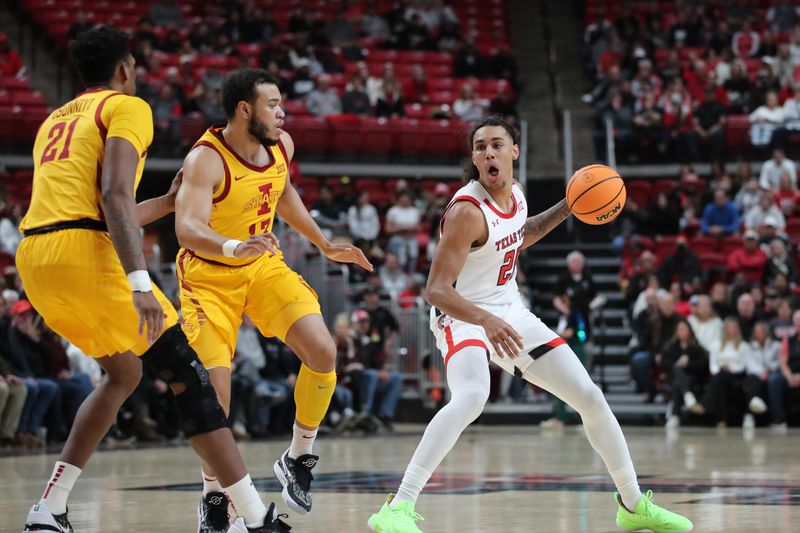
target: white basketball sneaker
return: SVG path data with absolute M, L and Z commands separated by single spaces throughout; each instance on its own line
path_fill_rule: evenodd
M 55 515 L 50 511 L 46 501 L 41 501 L 33 506 L 29 511 L 23 533 L 37 532 L 75 533 L 67 518 L 67 512 L 60 515 Z

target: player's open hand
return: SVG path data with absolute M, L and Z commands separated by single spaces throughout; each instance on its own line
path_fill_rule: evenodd
M 268 252 L 274 255 L 278 253 L 279 245 L 279 240 L 271 231 L 265 234 L 253 235 L 247 240 L 238 245 L 234 251 L 235 258 L 243 258 L 256 257 Z
M 360 248 L 352 244 L 346 243 L 330 243 L 321 250 L 329 259 L 339 262 L 346 263 L 354 263 L 368 271 L 372 272 L 374 267 L 366 257 Z
M 172 182 L 168 191 L 167 191 L 166 195 L 174 200 L 182 183 L 183 173 L 183 167 L 177 173 Z
M 139 317 L 139 325 L 138 332 L 140 336 L 144 334 L 145 324 L 147 328 L 147 337 L 150 344 L 154 343 L 159 337 L 164 328 L 164 312 L 161 305 L 152 291 L 146 292 L 139 292 L 133 291 L 133 304 Z
M 491 315 L 482 324 L 488 338 L 492 344 L 495 352 L 500 358 L 508 357 L 513 359 L 519 356 L 524 347 L 522 342 L 522 338 L 517 331 L 506 322 L 497 316 Z

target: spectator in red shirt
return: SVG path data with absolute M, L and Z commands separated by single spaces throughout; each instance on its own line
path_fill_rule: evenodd
M 681 79 L 675 79 L 661 97 L 659 104 L 663 111 L 663 123 L 665 128 L 673 135 L 681 134 L 689 132 L 692 128 L 693 121 L 692 104 L 691 97 L 685 88 Z
M 775 201 L 787 218 L 791 216 L 798 211 L 798 207 L 800 207 L 800 194 L 794 184 L 791 174 L 787 171 L 783 171 L 780 177 L 779 185 L 778 189 L 773 192 L 773 197 Z
M 0 74 L 3 77 L 18 77 L 24 75 L 25 68 L 17 52 L 11 48 L 6 33 L 0 33 Z
M 426 104 L 429 100 L 430 85 L 425 72 L 421 65 L 417 64 L 414 67 L 408 80 L 404 83 L 403 92 L 403 97 L 406 102 L 411 103 L 417 103 Z
M 732 43 L 732 52 L 738 57 L 742 57 L 746 58 L 755 56 L 758 52 L 760 47 L 760 38 L 758 33 L 752 30 L 752 25 L 749 20 L 745 20 L 740 31 L 736 32 L 733 36 Z
M 732 252 L 728 259 L 727 267 L 730 272 L 735 273 L 743 272 L 749 282 L 756 283 L 760 283 L 764 274 L 764 269 L 768 259 L 766 255 L 759 246 L 757 232 L 749 230 L 745 232 L 743 247 Z

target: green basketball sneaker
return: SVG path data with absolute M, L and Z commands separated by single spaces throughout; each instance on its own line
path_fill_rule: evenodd
M 373 514 L 368 521 L 368 525 L 371 530 L 380 533 L 424 533 L 416 525 L 416 520 L 424 520 L 423 517 L 414 511 L 414 505 L 410 502 L 400 502 L 395 507 L 390 507 L 391 502 L 394 498 L 394 494 L 389 494 L 386 501 L 378 513 Z
M 679 533 L 690 532 L 693 528 L 693 524 L 689 519 L 660 507 L 653 502 L 653 490 L 648 490 L 642 497 L 633 513 L 626 509 L 622 503 L 618 493 L 613 493 L 618 505 L 618 511 L 616 517 L 616 526 L 629 531 L 650 531 L 656 533 Z

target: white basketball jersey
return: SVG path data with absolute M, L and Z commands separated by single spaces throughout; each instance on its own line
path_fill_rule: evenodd
M 502 212 L 490 195 L 476 179 L 457 191 L 444 213 L 443 222 L 448 210 L 458 201 L 468 201 L 479 207 L 484 215 L 489 235 L 485 244 L 471 250 L 465 263 L 456 281 L 455 289 L 460 295 L 473 304 L 501 305 L 514 303 L 519 300 L 519 292 L 515 278 L 517 265 L 525 232 L 525 225 L 527 218 L 527 209 L 524 193 L 515 182 L 512 189 L 514 208 L 510 213 Z M 458 228 L 449 227 L 448 231 L 458 231 Z

